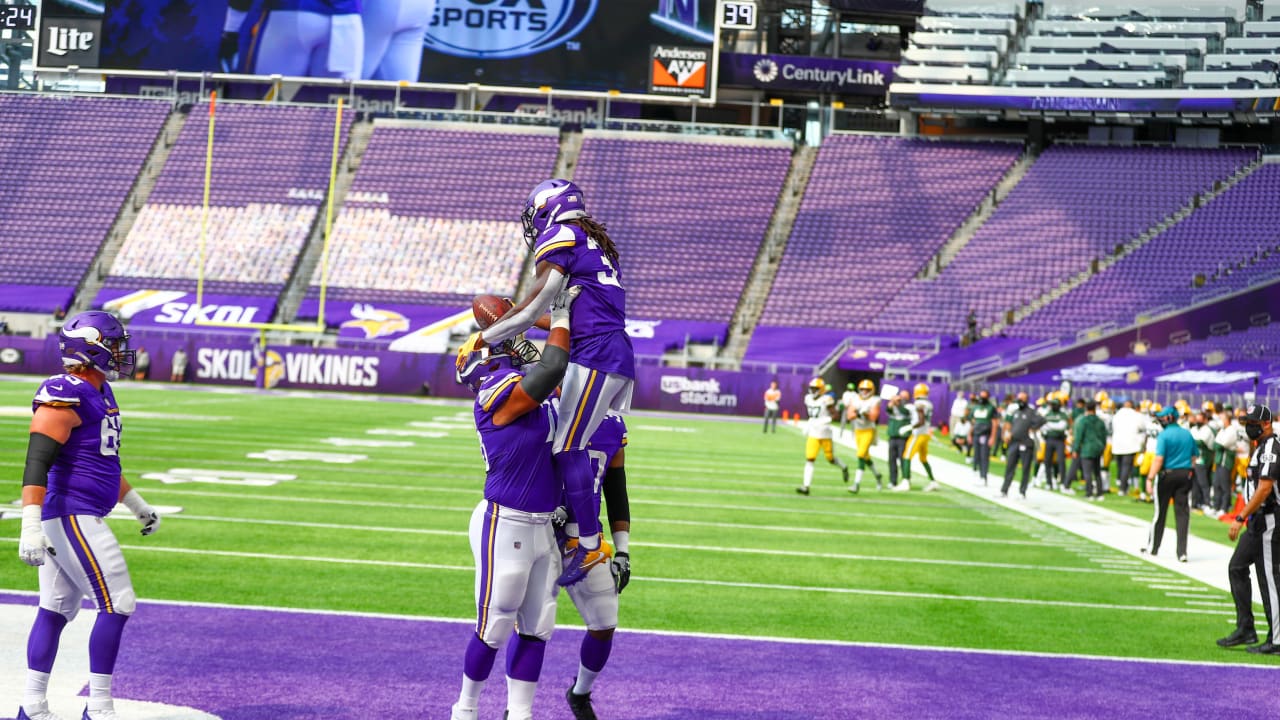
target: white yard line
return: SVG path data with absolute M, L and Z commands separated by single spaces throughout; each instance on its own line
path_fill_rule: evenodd
M 720 581 L 704 579 L 672 578 L 645 576 L 643 582 L 677 585 L 688 585 L 708 587 L 728 587 L 794 593 L 865 596 L 983 604 L 993 603 L 1045 607 L 1059 607 L 1106 611 L 1171 613 L 1205 615 L 1218 615 L 1217 611 L 1178 607 L 1137 606 L 1040 599 L 945 594 L 879 590 L 864 588 L 809 586 L 786 584 Z M 216 557 L 225 557 L 282 561 L 448 571 L 474 573 L 474 567 L 411 562 L 339 558 L 282 554 L 208 550 L 121 544 L 121 548 L 131 552 L 151 552 Z M 4 542 L 17 542 L 16 538 L 0 538 Z
M 1160 556 L 1154 557 L 1139 552 L 1147 540 L 1149 523 L 1105 509 L 1105 503 L 1098 505 L 1080 501 L 1053 491 L 1029 488 L 1027 500 L 998 497 L 1002 477 L 992 474 L 987 487 L 975 485 L 975 474 L 970 466 L 934 456 L 930 461 L 936 479 L 940 484 L 1093 541 L 1133 557 L 1129 563 L 1096 561 L 1109 567 L 1154 565 L 1226 592 L 1230 591 L 1226 570 L 1233 548 L 1190 535 L 1188 539 L 1188 563 L 1179 563 L 1174 555 L 1174 523 L 1171 512 Z M 872 448 L 878 459 L 887 462 L 887 447 L 881 442 Z M 919 481 L 919 463 L 913 463 L 914 481 Z M 852 448 L 851 442 L 840 439 L 839 444 Z M 1011 495 L 1016 496 L 1016 486 L 1011 488 Z

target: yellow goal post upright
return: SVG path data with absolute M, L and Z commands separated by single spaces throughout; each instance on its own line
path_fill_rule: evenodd
M 266 332 L 273 331 L 292 333 L 324 333 L 326 329 L 325 320 L 326 298 L 329 275 L 329 252 L 333 223 L 334 201 L 344 105 L 344 100 L 339 97 L 336 107 L 331 153 L 331 159 L 323 233 L 323 242 L 320 262 L 321 266 L 321 281 L 319 287 L 319 305 L 316 323 L 233 322 L 219 321 L 197 317 L 194 324 L 199 326 L 259 330 L 258 345 L 265 358 Z M 212 91 L 210 97 L 202 201 L 201 224 L 199 236 L 198 253 L 196 307 L 203 307 L 203 298 L 209 227 L 209 218 L 215 130 L 217 111 L 217 91 Z

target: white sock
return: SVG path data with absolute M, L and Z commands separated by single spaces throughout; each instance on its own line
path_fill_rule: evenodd
M 600 544 L 600 538 L 598 534 L 587 537 L 579 537 L 579 542 L 581 546 L 587 550 L 595 550 L 599 548 Z
M 530 717 L 532 713 L 532 704 L 537 683 L 518 680 L 507 676 L 508 695 L 507 708 L 511 718 L 523 718 Z
M 854 485 L 860 485 L 862 478 L 863 480 L 864 471 L 860 469 L 855 472 Z
M 568 536 L 573 537 L 578 537 L 579 533 L 579 526 L 577 522 L 567 522 L 565 525 L 565 531 Z
M 50 675 L 51 674 L 28 669 L 26 688 L 24 693 L 22 705 L 26 707 L 30 707 L 46 701 L 47 697 L 47 691 Z
M 577 679 L 573 689 L 573 693 L 578 695 L 589 694 L 592 690 L 594 682 L 600 672 L 590 670 L 580 663 Z
M 111 692 L 112 674 L 103 674 L 89 673 L 89 698 L 87 702 L 87 710 L 92 711 L 112 709 L 113 705 Z
M 805 463 L 803 478 L 803 487 L 807 488 L 811 485 L 814 472 L 814 464 L 811 460 Z
M 486 681 L 482 680 L 478 681 L 470 679 L 464 672 L 462 682 L 462 686 L 457 704 L 458 709 L 476 709 L 478 705 L 478 700 L 482 692 Z

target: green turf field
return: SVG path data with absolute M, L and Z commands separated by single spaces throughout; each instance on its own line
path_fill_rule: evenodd
M 820 462 L 812 496 L 797 496 L 804 440 L 790 428 L 763 437 L 756 422 L 631 417 L 627 465 L 633 517 L 633 581 L 622 597 L 623 626 L 679 631 L 1231 662 L 1273 662 L 1268 658 L 1220 651 L 1211 641 L 1231 630 L 1230 596 L 961 492 L 876 493 L 873 488 L 851 497 L 833 470 Z M 481 495 L 483 469 L 469 407 L 459 403 L 390 402 L 322 396 L 204 392 L 122 383 L 115 386 L 124 416 L 123 452 L 126 474 L 152 504 L 184 507 L 152 537 L 140 538 L 133 519 L 115 520 L 141 599 L 151 598 L 464 618 L 473 616 L 471 558 L 466 532 L 469 516 Z M 0 383 L 0 461 L 16 500 L 26 444 L 29 403 L 39 379 Z M 14 558 L 18 522 L 0 523 L 9 561 L 0 562 L 0 589 L 35 590 L 37 574 Z M 294 477 L 248 484 L 234 472 L 285 474 Z M 166 483 L 143 474 L 183 472 L 197 481 Z M 571 603 L 561 602 L 560 621 L 578 624 Z M 385 447 L 346 446 L 344 440 L 396 443 Z M 323 453 L 337 457 L 289 456 L 284 453 Z M 1149 505 L 1116 502 L 1146 512 Z M 1190 591 L 1167 595 L 1168 586 Z

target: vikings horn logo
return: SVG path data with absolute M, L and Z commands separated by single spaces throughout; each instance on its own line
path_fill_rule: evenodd
M 410 326 L 406 317 L 394 311 L 378 309 L 369 304 L 357 304 L 352 305 L 351 313 L 354 319 L 343 322 L 341 328 L 352 327 L 360 329 L 365 333 L 365 339 L 371 339 L 408 331 Z

